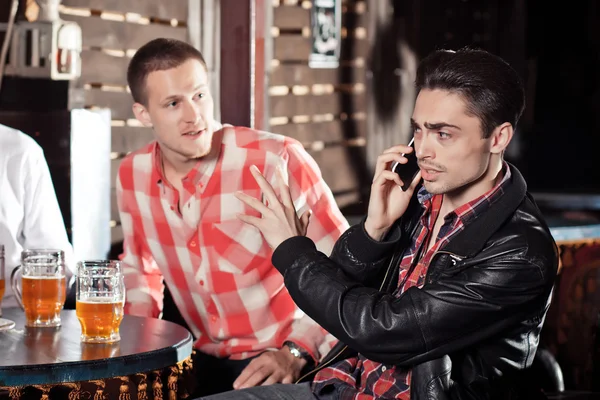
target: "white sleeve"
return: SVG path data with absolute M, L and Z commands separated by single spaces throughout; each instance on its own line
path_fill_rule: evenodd
M 48 167 L 41 148 L 37 146 L 25 155 L 24 166 L 25 170 L 24 193 L 24 216 L 22 244 L 23 248 L 36 248 L 59 249 L 65 252 L 67 278 L 74 273 L 75 269 L 72 246 L 68 240 L 67 234 Z

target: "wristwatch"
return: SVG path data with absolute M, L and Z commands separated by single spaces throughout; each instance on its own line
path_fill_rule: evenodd
M 312 358 L 308 352 L 304 349 L 293 342 L 291 341 L 285 341 L 282 346 L 287 346 L 290 352 L 294 357 L 308 361 L 312 360 Z

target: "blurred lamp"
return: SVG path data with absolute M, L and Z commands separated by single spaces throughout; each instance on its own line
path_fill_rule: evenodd
M 82 33 L 79 25 L 74 22 L 61 20 L 59 14 L 60 0 L 35 0 L 39 7 L 39 15 L 37 20 L 32 22 L 26 21 L 20 21 L 15 24 L 8 61 L 5 71 L 5 75 L 36 78 L 47 78 L 53 80 L 72 80 L 80 77 L 81 67 Z M 0 31 L 3 26 L 8 24 L 0 24 Z

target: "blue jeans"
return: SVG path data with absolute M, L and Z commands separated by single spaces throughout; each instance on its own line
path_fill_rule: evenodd
M 221 393 L 207 397 L 202 399 L 215 400 L 301 400 L 315 400 L 316 398 L 313 394 L 309 382 L 305 383 L 295 384 L 278 384 L 266 386 L 259 386 L 246 389 L 237 390 Z

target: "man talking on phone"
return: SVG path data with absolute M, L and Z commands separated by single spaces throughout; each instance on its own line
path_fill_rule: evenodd
M 237 197 L 262 214 L 258 217 L 241 214 L 241 220 L 258 228 L 275 251 L 272 259 L 294 301 L 302 310 L 341 341 L 317 367 L 311 383 L 254 388 L 222 394 L 223 398 L 350 399 L 531 399 L 542 394 L 523 378 L 523 371 L 532 364 L 557 271 L 557 248 L 520 172 L 502 158 L 524 108 L 524 89 L 517 74 L 505 61 L 485 51 L 464 49 L 457 51 L 437 50 L 421 61 L 415 82 L 418 94 L 412 118 L 415 156 L 420 170 L 405 191 L 399 175 L 390 169 L 394 161 L 405 165 L 412 148 L 401 144 L 386 150 L 378 157 L 366 218 L 340 236 L 330 257 L 319 252 L 311 240 L 303 236 L 305 222 L 296 215 L 283 175 L 273 189 L 254 167 L 250 169 L 265 195 L 265 203 L 241 193 Z

